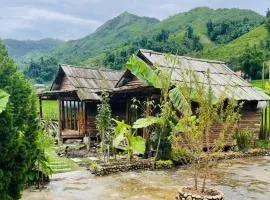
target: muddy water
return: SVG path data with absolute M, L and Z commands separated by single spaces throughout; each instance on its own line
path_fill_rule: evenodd
M 192 183 L 192 177 L 185 168 L 163 171 L 146 171 L 121 173 L 105 177 L 95 177 L 86 171 L 78 171 L 53 175 L 51 182 L 48 186 L 48 189 L 38 192 L 24 191 L 22 200 L 103 200 L 107 199 L 112 200 L 128 199 L 135 200 L 170 200 L 174 198 L 178 186 L 184 186 Z M 215 170 L 219 172 L 217 176 L 212 175 L 208 184 L 224 192 L 227 200 L 270 200 L 270 157 L 255 158 L 227 161 L 219 165 Z

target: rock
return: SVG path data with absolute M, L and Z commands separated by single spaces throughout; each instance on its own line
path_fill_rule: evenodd
M 192 196 L 189 195 L 186 199 L 187 200 L 192 200 Z

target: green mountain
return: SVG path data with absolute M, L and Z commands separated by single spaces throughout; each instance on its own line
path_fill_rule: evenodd
M 183 38 L 186 27 L 189 26 L 193 27 L 195 33 L 199 35 L 201 41 L 205 47 L 211 47 L 215 46 L 214 42 L 209 38 L 207 27 L 207 23 L 211 20 L 214 22 L 222 22 L 227 23 L 231 21 L 235 22 L 242 21 L 246 18 L 248 18 L 250 23 L 254 26 L 258 25 L 262 21 L 264 17 L 257 13 L 251 10 L 232 8 L 234 9 L 211 9 L 207 7 L 199 7 L 186 12 L 177 14 L 166 19 L 161 22 L 152 29 L 157 32 L 162 29 L 167 30 L 171 33 L 171 35 L 174 39 L 179 41 Z
M 61 40 L 46 38 L 48 39 L 43 39 L 38 41 L 28 40 L 21 41 L 12 39 L 7 39 L 3 40 L 3 42 L 7 48 L 8 50 L 9 55 L 16 59 L 19 59 L 25 56 L 30 53 L 45 53 L 49 52 L 53 49 L 64 43 L 65 42 Z
M 144 17 L 140 17 L 126 12 L 108 21 L 101 26 L 93 33 L 83 38 L 62 43 L 51 50 L 42 52 L 28 51 L 15 55 L 20 55 L 19 59 L 15 56 L 19 63 L 28 66 L 30 77 L 41 80 L 45 80 L 39 77 L 44 75 L 44 66 L 46 72 L 52 69 L 53 63 L 57 62 L 71 64 L 88 64 L 96 66 L 104 65 L 111 68 L 120 69 L 127 60 L 129 56 L 140 48 L 146 48 L 164 52 L 177 53 L 181 55 L 187 55 L 206 58 L 220 59 L 226 61 L 235 54 L 240 54 L 247 42 L 251 44 L 258 43 L 268 37 L 266 29 L 261 25 L 265 18 L 261 15 L 251 10 L 241 9 L 212 9 L 205 7 L 199 7 L 186 12 L 177 14 L 161 21 L 154 18 Z M 32 59 L 37 62 L 29 65 Z M 45 79 L 48 80 L 48 75 Z M 41 57 L 45 59 L 38 59 Z
M 208 49 L 201 53 L 200 52 L 200 57 L 212 59 L 222 60 L 225 61 L 229 61 L 231 58 L 236 57 L 242 54 L 244 50 L 247 45 L 252 46 L 262 44 L 260 43 L 268 40 L 266 39 L 270 39 L 270 35 L 265 26 L 266 25 L 261 25 L 258 27 L 256 27 L 247 33 L 232 41 L 226 44 L 217 46 L 211 49 Z
M 135 25 L 131 24 L 132 29 L 128 29 L 128 32 L 131 31 L 131 36 L 134 29 L 137 31 L 134 37 L 125 38 L 121 43 L 118 42 L 119 38 L 115 32 L 117 29 L 110 28 L 109 35 L 115 36 L 112 38 L 107 35 L 108 40 L 104 40 L 97 38 L 96 43 L 101 46 L 93 51 L 91 55 L 86 53 L 85 57 L 78 56 L 83 59 L 75 60 L 75 64 L 80 61 L 87 64 L 104 64 L 110 67 L 117 65 L 121 65 L 126 62 L 128 56 L 139 48 L 147 48 L 159 51 L 171 52 L 175 52 L 175 48 L 179 54 L 188 54 L 194 56 L 199 54 L 192 49 L 194 48 L 188 47 L 185 37 L 188 27 L 192 27 L 195 36 L 199 37 L 199 42 L 203 45 L 203 50 L 214 48 L 221 45 L 211 39 L 208 32 L 207 23 L 211 20 L 215 26 L 216 24 L 216 29 L 223 25 L 227 25 L 228 32 L 219 33 L 218 37 L 221 38 L 231 32 L 233 32 L 231 38 L 227 38 L 226 44 L 241 36 L 260 25 L 264 18 L 263 16 L 251 10 L 241 9 L 212 9 L 205 7 L 199 7 L 187 12 L 177 14 L 157 23 L 157 22 L 153 24 L 142 32 L 137 33 L 141 30 Z M 97 30 L 94 34 L 82 39 L 81 43 L 88 43 L 90 38 L 94 35 L 103 33 L 103 28 Z M 63 52 L 60 48 L 58 54 L 59 58 Z M 165 39 L 159 41 L 159 37 L 168 37 Z M 108 42 L 110 44 L 110 48 L 101 48 L 107 46 Z M 66 48 L 71 49 L 69 44 Z M 114 21 L 116 19 L 113 19 L 108 22 Z M 237 24 L 233 26 L 229 26 L 232 24 Z M 66 62 L 70 60 L 62 60 Z
M 69 41 L 56 49 L 52 53 L 52 55 L 58 58 L 61 62 L 70 63 L 79 63 L 104 52 L 110 50 L 114 49 L 119 48 L 125 44 L 130 41 L 134 41 L 138 36 L 143 34 L 151 29 L 151 27 L 160 22 L 155 18 L 141 17 L 125 12 L 115 18 L 108 21 L 100 27 L 93 33 L 81 39 L 77 40 Z

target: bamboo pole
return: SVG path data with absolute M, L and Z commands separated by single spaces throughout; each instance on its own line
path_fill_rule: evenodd
M 40 120 L 44 119 L 43 118 L 43 114 L 42 105 L 42 99 L 43 98 L 39 97 L 39 110 L 40 114 L 39 112 L 40 116 Z
M 269 78 L 268 76 L 269 79 L 269 83 L 270 81 L 270 59 L 268 62 L 268 72 Z
M 264 74 L 265 62 L 263 62 L 263 66 L 262 75 L 262 88 L 264 89 L 265 88 L 264 79 Z

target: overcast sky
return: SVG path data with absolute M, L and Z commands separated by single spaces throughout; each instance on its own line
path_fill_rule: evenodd
M 106 21 L 116 16 L 125 11 L 127 11 L 140 16 L 147 16 L 162 19 L 166 18 L 179 12 L 183 12 L 199 6 L 207 6 L 213 8 L 230 8 L 234 7 L 251 9 L 264 15 L 268 7 L 270 7 L 270 0 L 0 0 L 0 38 L 29 39 L 35 39 L 35 40 L 49 37 L 67 40 L 80 38 L 94 31 L 95 29 Z

